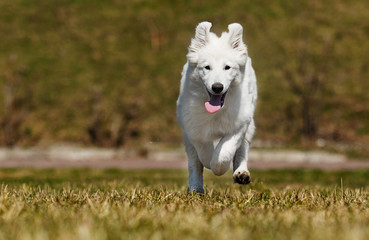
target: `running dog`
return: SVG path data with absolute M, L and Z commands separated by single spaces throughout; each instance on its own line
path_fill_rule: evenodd
M 212 24 L 208 22 L 201 22 L 196 29 L 195 37 L 191 41 L 187 57 L 187 62 L 183 67 L 179 97 L 177 101 L 177 120 L 183 131 L 186 152 L 188 158 L 189 180 L 189 192 L 195 192 L 204 193 L 203 184 L 203 167 L 210 168 L 215 175 L 223 175 L 233 163 L 233 181 L 240 184 L 249 184 L 251 179 L 247 164 L 250 144 L 255 131 L 255 126 L 253 118 L 257 97 L 257 91 L 256 76 L 251 64 L 251 59 L 248 55 L 247 47 L 242 40 L 243 32 L 242 26 L 237 23 L 230 24 L 227 32 L 222 33 L 220 37 L 210 31 Z

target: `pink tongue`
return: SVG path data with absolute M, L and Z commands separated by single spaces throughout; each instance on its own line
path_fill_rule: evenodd
M 211 93 L 210 101 L 205 103 L 205 106 L 206 110 L 210 113 L 214 113 L 221 109 L 221 95 L 212 95 Z

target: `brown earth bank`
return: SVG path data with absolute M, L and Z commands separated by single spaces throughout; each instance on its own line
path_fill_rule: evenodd
M 187 164 L 186 157 L 184 149 L 166 150 L 153 150 L 148 152 L 143 155 L 133 151 L 111 149 L 91 148 L 83 148 L 72 146 L 57 145 L 44 149 L 31 148 L 33 149 L 26 149 L 16 148 L 10 149 L 4 148 L 0 150 L 0 168 L 16 168 L 20 167 L 39 168 L 107 168 L 134 169 L 187 169 Z M 369 169 L 369 160 L 355 160 L 346 158 L 344 155 L 318 151 L 277 150 L 252 149 L 249 158 L 249 169 L 262 170 L 272 169 L 293 168 L 321 169 L 326 170 L 342 170 Z

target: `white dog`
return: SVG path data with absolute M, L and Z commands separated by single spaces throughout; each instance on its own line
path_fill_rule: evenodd
M 189 180 L 189 191 L 204 192 L 203 185 L 203 167 L 211 169 L 215 175 L 225 174 L 233 162 L 233 178 L 236 183 L 243 184 L 250 184 L 250 176 L 247 165 L 249 147 L 255 130 L 253 118 L 257 96 L 256 77 L 249 58 L 246 45 L 242 41 L 243 28 L 240 24 L 236 23 L 228 25 L 229 33 L 223 32 L 220 38 L 210 31 L 212 24 L 208 22 L 202 22 L 197 26 L 195 37 L 191 42 L 187 56 L 187 62 L 184 66 L 182 74 L 180 93 L 177 103 L 177 119 L 184 133 L 184 141 L 188 158 Z

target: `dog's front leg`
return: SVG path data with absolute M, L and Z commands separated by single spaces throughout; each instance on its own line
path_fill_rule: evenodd
M 217 145 L 213 154 L 210 165 L 211 165 L 211 169 L 215 175 L 223 175 L 230 167 L 230 165 L 234 158 L 235 154 L 237 150 L 240 146 L 244 137 L 245 133 L 245 129 L 244 128 L 232 135 L 228 135 L 222 138 Z
M 238 150 L 237 151 L 233 161 L 233 178 L 235 183 L 244 184 L 248 184 L 251 182 L 250 173 L 249 173 L 247 165 L 249 148 L 250 144 L 247 140 L 248 139 L 244 138 L 242 143 Z
M 189 180 L 189 186 L 188 190 L 189 192 L 193 192 L 204 193 L 203 184 L 203 164 L 200 162 L 196 149 L 186 136 L 185 137 L 185 146 L 188 159 Z
M 246 134 L 240 146 L 237 151 L 233 161 L 233 178 L 235 183 L 244 184 L 249 184 L 251 181 L 250 174 L 248 170 L 247 164 L 248 160 L 248 155 L 251 141 L 253 137 L 255 131 L 255 127 L 253 119 L 249 125 L 247 129 Z

